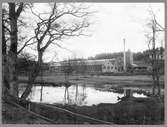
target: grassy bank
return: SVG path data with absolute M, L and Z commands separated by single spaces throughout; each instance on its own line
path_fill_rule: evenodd
M 152 80 L 151 76 L 143 75 L 125 76 L 83 76 L 79 75 L 81 76 L 71 76 L 69 77 L 69 81 L 73 83 L 85 83 L 87 85 L 93 84 L 94 85 L 100 86 L 104 84 L 107 84 L 121 86 L 134 86 L 141 87 L 146 86 L 151 87 L 152 85 Z M 50 76 L 43 76 L 42 79 L 39 75 L 36 80 L 36 84 L 41 83 L 39 82 L 43 82 L 54 85 L 53 84 L 57 85 L 65 81 L 63 75 L 57 75 L 53 76 L 54 75 Z M 24 82 L 28 80 L 29 79 L 25 76 L 19 76 L 19 78 L 20 82 Z M 164 76 L 161 76 L 160 79 L 160 84 L 162 88 L 164 85 Z
M 16 106 L 11 104 L 12 103 L 9 103 L 2 101 L 2 124 L 49 124 L 51 123 L 47 121 L 38 117 L 37 117 L 30 113 L 25 110 L 22 109 Z
M 69 110 L 70 111 L 88 116 L 92 118 L 95 118 L 101 120 L 110 122 L 114 124 L 163 124 L 164 122 L 164 104 L 159 101 L 158 99 L 154 98 L 149 98 L 145 99 L 141 98 L 135 99 L 137 98 L 131 98 L 118 102 L 120 103 L 112 104 L 102 104 L 91 106 L 79 106 L 71 105 L 73 106 L 67 105 L 56 105 L 54 106 Z M 53 119 L 60 122 L 60 125 L 62 122 L 66 124 L 82 124 L 86 123 L 93 124 L 105 124 L 102 122 L 95 121 L 88 119 L 82 118 L 66 112 L 58 110 L 59 109 L 55 110 L 54 108 L 50 108 L 40 105 L 40 109 L 37 105 L 38 104 L 33 104 L 32 106 L 34 110 L 38 111 L 39 113 L 43 112 L 42 114 L 51 118 L 55 118 Z
M 140 125 L 147 124 L 145 125 L 151 124 L 155 125 L 164 124 L 164 103 L 161 102 L 158 98 L 152 97 L 150 98 L 127 98 L 115 104 L 102 104 L 90 106 L 86 106 L 66 105 L 58 104 L 50 105 L 52 104 L 31 103 L 30 106 L 30 110 L 41 115 L 46 117 L 52 120 L 57 124 L 107 124 L 102 121 L 104 121 L 108 122 L 112 124 L 142 124 Z M 45 121 L 35 117 L 28 113 L 8 104 L 4 104 L 6 105 L 3 105 L 3 111 L 5 107 L 8 110 L 5 112 L 3 112 L 3 123 L 27 123 L 31 124 L 38 123 L 42 124 L 49 123 Z M 80 115 L 83 115 L 88 117 L 81 117 Z M 75 113 L 80 114 L 79 116 L 75 115 Z

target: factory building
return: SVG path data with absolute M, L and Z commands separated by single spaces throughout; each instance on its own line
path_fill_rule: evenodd
M 54 62 L 51 66 L 51 69 L 56 71 L 57 72 L 63 72 L 63 68 L 65 67 L 68 68 L 68 66 L 72 66 L 70 67 L 72 68 L 74 73 L 95 73 L 93 74 L 102 73 L 110 73 L 127 72 L 141 72 L 146 71 L 148 70 L 148 66 L 144 65 L 135 64 L 135 63 L 133 60 L 133 54 L 128 48 L 128 51 L 125 50 L 125 39 L 123 40 L 124 44 L 124 48 L 123 55 L 117 58 L 109 59 L 98 59 L 94 60 L 84 59 L 78 59 L 63 61 L 55 63 Z
M 118 67 L 117 66 L 116 59 L 102 59 L 98 60 L 86 60 L 85 62 L 87 66 L 87 70 L 89 70 L 90 72 L 94 71 L 92 72 L 103 72 L 101 73 L 110 72 L 118 72 Z
M 118 72 L 118 68 L 117 64 L 116 59 L 105 59 L 103 64 L 102 65 L 102 72 Z
M 129 50 L 123 53 L 126 55 L 118 58 L 109 59 L 87 60 L 89 59 L 70 60 L 58 62 L 51 65 L 51 70 L 56 72 L 63 73 L 63 69 L 66 68 L 68 68 L 68 66 L 71 66 L 73 73 L 91 73 L 95 74 L 104 73 L 111 73 L 128 72 L 132 73 L 135 72 L 145 72 L 150 70 L 148 65 L 142 64 L 137 63 L 133 61 L 133 53 Z M 125 60 L 127 61 L 124 61 Z
M 57 72 L 61 72 L 63 67 L 66 66 L 70 66 L 74 69 L 72 70 L 77 73 L 78 72 L 84 72 L 82 71 L 89 73 L 99 73 L 114 72 L 112 73 L 118 72 L 123 70 L 123 64 L 122 66 L 118 66 L 119 61 L 116 60 L 118 59 L 101 59 L 99 60 L 73 60 L 58 62 L 51 65 L 51 69 L 56 71 Z

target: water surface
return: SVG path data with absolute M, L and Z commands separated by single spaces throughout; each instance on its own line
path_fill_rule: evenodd
M 70 104 L 75 104 L 80 106 L 83 105 L 96 105 L 100 103 L 116 103 L 120 100 L 117 99 L 120 98 L 124 96 L 124 93 L 116 92 L 110 90 L 110 91 L 101 90 L 96 88 L 97 87 L 82 85 L 84 84 L 76 84 L 78 85 L 73 85 L 67 88 L 63 86 L 62 87 L 44 86 L 34 86 L 32 89 L 32 91 L 28 98 L 30 101 L 35 102 L 47 103 L 52 104 L 56 103 L 65 104 L 65 103 Z M 146 97 L 145 95 L 136 93 L 133 93 L 133 96 L 136 97 Z M 21 89 L 20 90 L 20 94 L 22 93 L 24 88 L 23 88 Z

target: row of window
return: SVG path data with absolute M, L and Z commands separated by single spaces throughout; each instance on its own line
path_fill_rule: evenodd
M 113 69 L 115 68 L 111 66 L 112 67 L 109 66 L 105 67 L 107 66 L 103 66 L 103 69 L 109 69 L 107 70 L 112 69 Z M 116 67 L 115 67 L 116 70 L 118 68 Z

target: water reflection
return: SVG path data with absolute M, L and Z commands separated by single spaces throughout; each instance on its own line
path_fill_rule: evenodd
M 28 98 L 32 101 L 37 102 L 54 104 L 53 103 L 69 104 L 84 105 L 90 105 L 102 103 L 116 103 L 119 101 L 118 98 L 121 98 L 127 95 L 129 96 L 142 97 L 146 97 L 145 95 L 141 94 L 133 93 L 133 91 L 125 92 L 127 91 L 126 88 L 124 92 L 115 92 L 115 90 L 111 91 L 107 91 L 98 89 L 92 86 L 87 86 L 87 84 L 75 84 L 77 85 L 72 85 L 68 87 L 62 86 L 62 87 L 44 86 L 34 86 L 32 89 L 32 91 Z M 21 94 L 21 91 L 20 92 Z
M 70 87 L 66 87 L 65 85 L 64 98 L 64 102 L 63 100 L 64 104 L 70 104 L 83 105 L 87 103 L 85 99 L 86 99 L 86 86 L 84 83 L 82 86 L 78 86 L 80 85 L 78 84 L 75 85 Z
M 64 103 L 68 103 L 69 105 L 70 101 L 69 94 L 68 87 L 65 87 L 64 98 Z
M 41 86 L 40 97 L 40 102 L 42 102 L 43 89 L 43 86 Z

